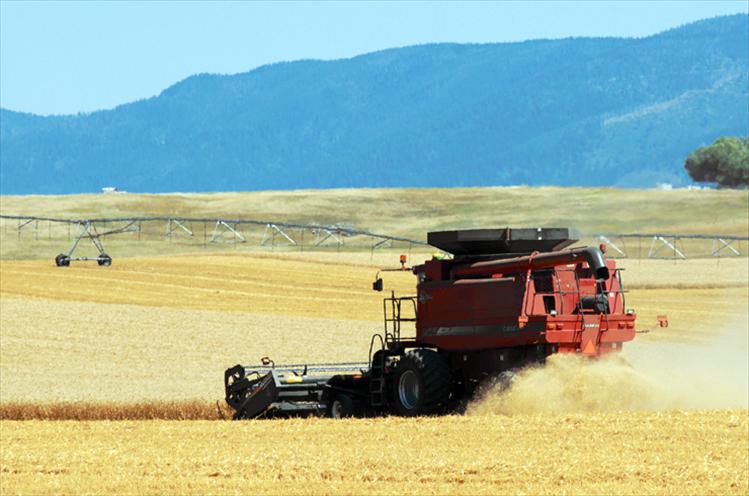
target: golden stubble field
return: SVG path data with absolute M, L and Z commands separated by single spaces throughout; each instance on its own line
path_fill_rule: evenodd
M 749 489 L 747 330 L 749 268 L 743 259 L 673 261 L 623 260 L 629 307 L 637 308 L 640 328 L 651 328 L 625 350 L 625 361 L 589 363 L 555 359 L 545 368 L 523 372 L 509 395 L 490 391 L 463 416 L 413 419 L 305 419 L 243 422 L 189 421 L 0 421 L 0 487 L 2 494 L 33 493 L 263 493 L 286 494 L 314 493 L 575 494 L 746 494 Z M 365 360 L 371 333 L 381 329 L 381 295 L 369 289 L 378 267 L 397 263 L 397 253 L 259 254 L 119 258 L 109 269 L 86 263 L 59 269 L 47 260 L 0 262 L 0 412 L 3 416 L 62 417 L 74 410 L 81 418 L 124 417 L 133 412 L 145 418 L 174 418 L 162 412 L 182 408 L 185 418 L 215 418 L 215 400 L 221 399 L 224 368 L 270 355 L 279 362 Z M 406 293 L 413 289 L 412 274 L 388 273 L 385 286 Z M 672 323 L 667 329 L 655 328 L 655 316 L 665 312 Z
M 324 255 L 257 255 L 182 256 L 122 259 L 107 269 L 84 263 L 61 269 L 48 261 L 0 261 L 0 324 L 3 328 L 0 349 L 0 384 L 3 401 L 116 401 L 221 399 L 223 370 L 237 363 L 252 363 L 267 355 L 280 363 L 347 361 L 366 361 L 370 336 L 382 329 L 382 294 L 370 290 L 378 266 L 397 266 L 397 254 L 381 254 L 373 261 L 368 254 Z M 638 336 L 637 343 L 710 343 L 746 311 L 749 274 L 746 259 L 677 262 L 624 260 L 627 305 L 639 311 L 639 328 L 654 328 L 657 314 L 668 314 L 671 327 Z M 403 295 L 413 291 L 414 277 L 409 272 L 386 272 L 386 288 Z
M 541 414 L 518 416 L 451 417 L 410 419 L 290 420 L 243 422 L 166 422 L 162 421 L 118 422 L 3 422 L 2 493 L 115 494 L 621 494 L 747 494 L 746 410 L 716 412 Z

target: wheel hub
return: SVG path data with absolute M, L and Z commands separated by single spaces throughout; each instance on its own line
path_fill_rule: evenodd
M 331 409 L 331 417 L 337 419 L 343 418 L 342 417 L 343 411 L 343 407 L 341 401 L 336 399 L 332 404 Z
M 399 400 L 404 407 L 409 410 L 415 408 L 419 398 L 420 390 L 419 381 L 416 373 L 412 370 L 406 370 L 400 377 L 398 387 Z

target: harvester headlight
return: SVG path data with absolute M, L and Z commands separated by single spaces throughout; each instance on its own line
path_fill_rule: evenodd
M 630 308 L 631 309 L 627 309 L 626 312 L 627 315 L 633 315 L 635 312 L 635 310 Z
M 557 311 L 553 309 L 552 310 L 551 309 L 549 313 L 550 315 L 551 316 L 557 316 Z

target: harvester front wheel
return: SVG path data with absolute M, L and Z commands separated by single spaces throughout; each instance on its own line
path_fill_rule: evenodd
M 353 400 L 349 395 L 341 393 L 335 396 L 329 407 L 329 416 L 332 418 L 339 419 L 353 416 L 354 412 L 354 405 Z
M 437 412 L 447 404 L 450 396 L 452 379 L 448 363 L 440 354 L 435 351 L 427 349 L 417 349 L 406 353 L 398 362 L 394 374 L 393 393 L 394 391 L 393 406 L 396 413 L 405 416 L 427 415 Z

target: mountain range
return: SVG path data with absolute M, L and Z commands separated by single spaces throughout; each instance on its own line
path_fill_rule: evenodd
M 0 194 L 55 194 L 99 191 L 105 185 L 136 192 L 205 191 L 354 187 L 428 187 L 506 185 L 551 185 L 651 187 L 658 183 L 689 184 L 683 165 L 688 152 L 723 135 L 749 135 L 749 16 L 741 14 L 700 21 L 644 38 L 575 38 L 487 44 L 431 44 L 384 50 L 347 59 L 327 61 L 307 60 L 272 64 L 236 75 L 198 74 L 179 82 L 150 98 L 87 114 L 42 116 L 0 109 Z

